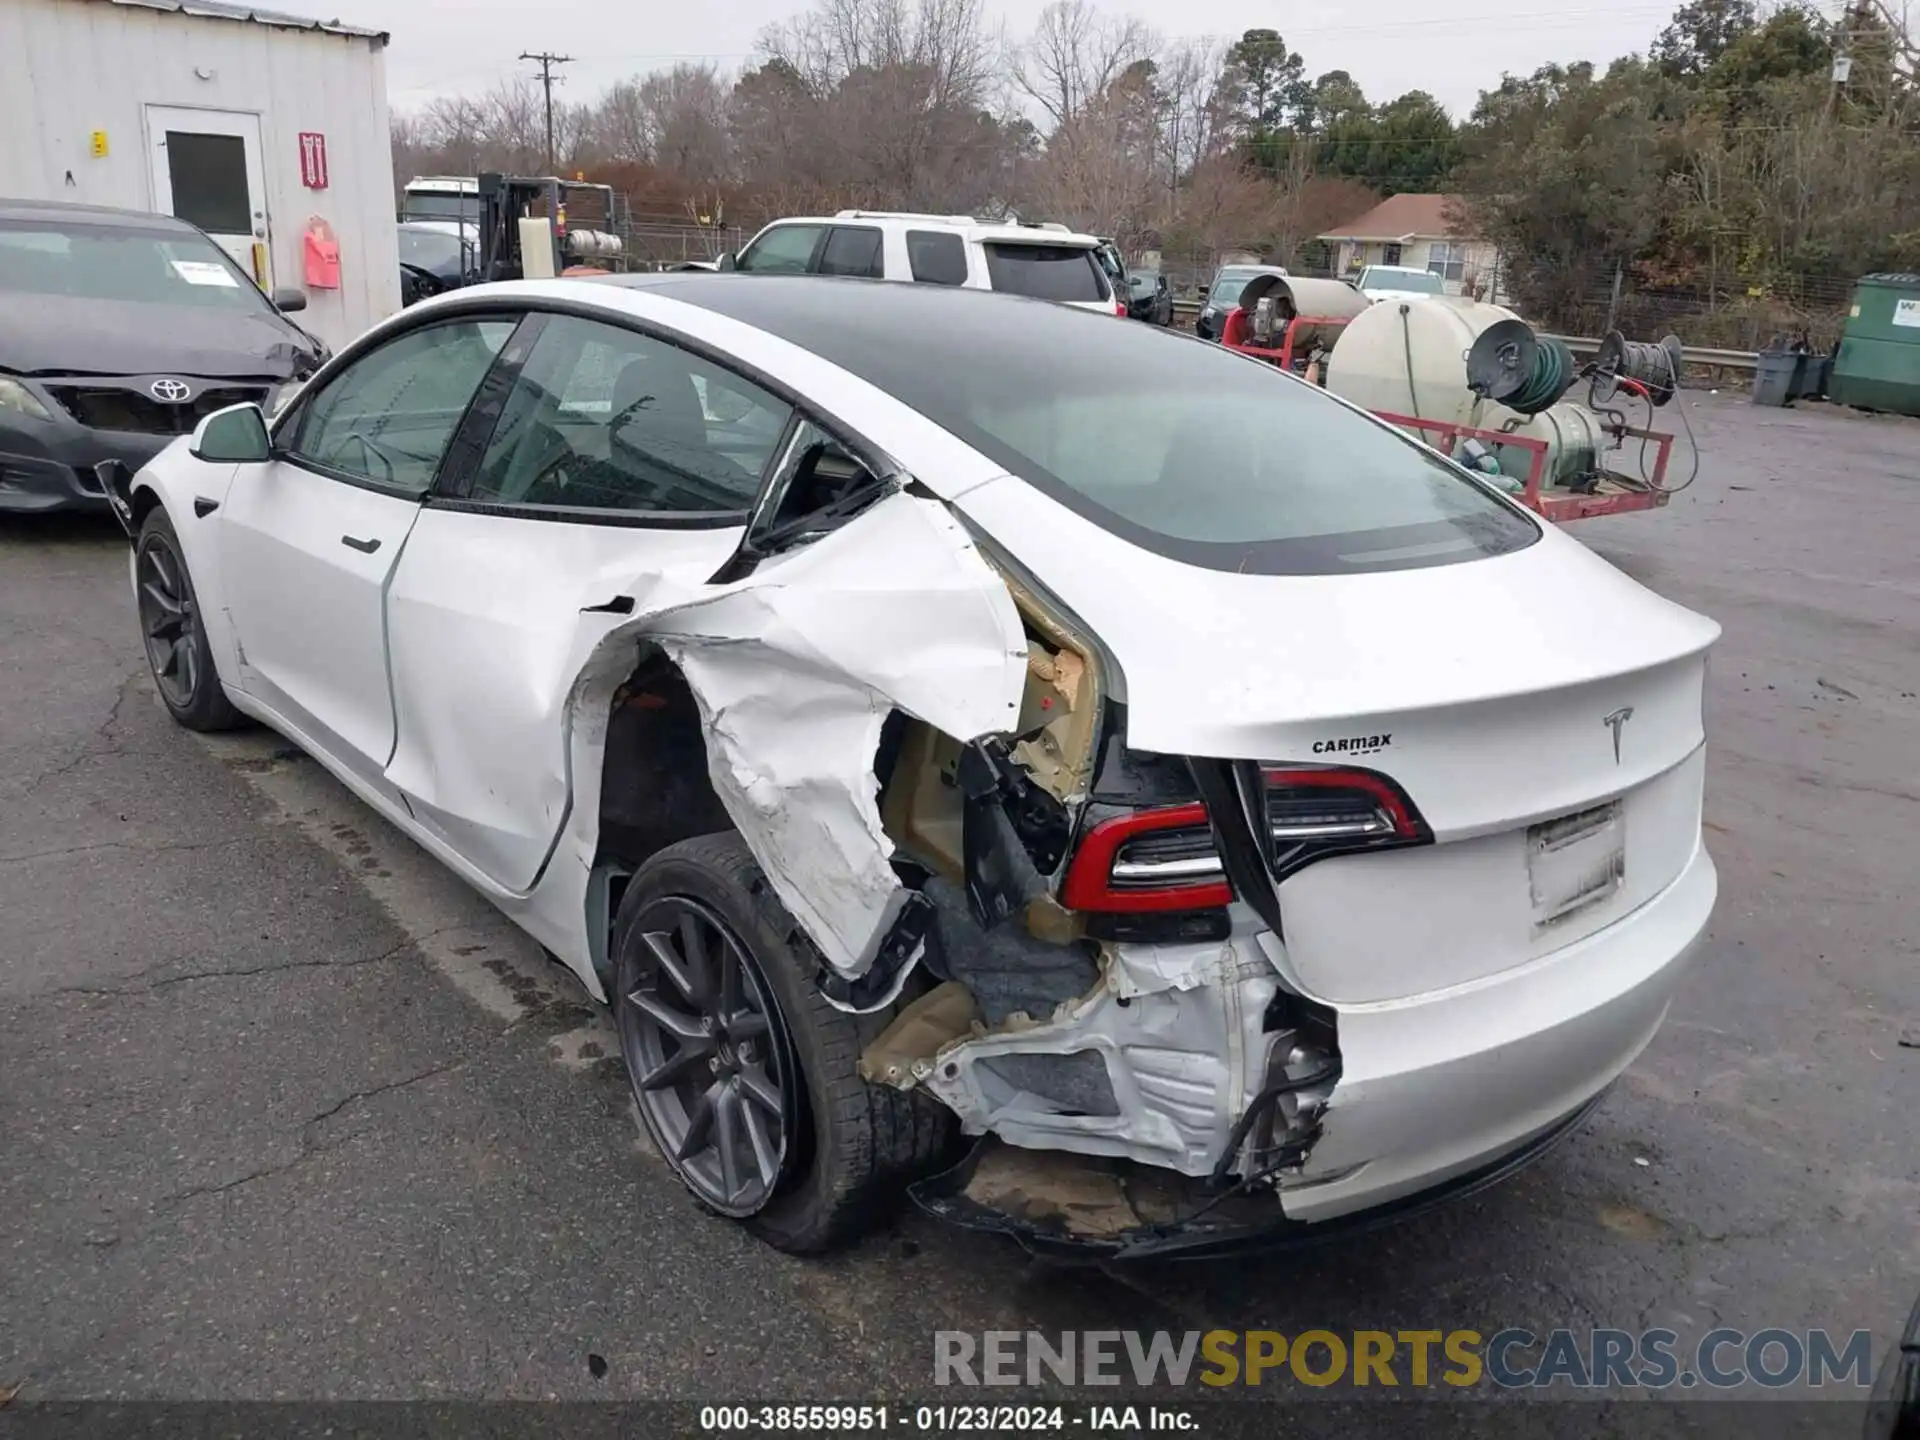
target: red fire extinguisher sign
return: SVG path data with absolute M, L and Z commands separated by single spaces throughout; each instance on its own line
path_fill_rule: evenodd
M 324 189 L 328 187 L 329 176 L 325 134 L 318 132 L 300 132 L 299 138 L 302 184 L 309 189 Z

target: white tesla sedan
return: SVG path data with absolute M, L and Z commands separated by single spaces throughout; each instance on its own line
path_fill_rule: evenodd
M 270 423 L 248 405 L 221 411 L 111 491 L 133 538 L 134 596 L 160 696 L 189 728 L 263 721 L 312 753 L 362 799 L 488 897 L 613 1007 L 640 1115 L 696 1197 L 795 1252 L 846 1240 L 907 1186 L 934 1212 L 1052 1247 L 1144 1256 L 1275 1240 L 1392 1213 L 1499 1177 L 1568 1130 L 1654 1035 L 1715 902 L 1716 874 L 1702 843 L 1703 673 L 1717 625 L 1656 596 L 1429 450 L 1308 384 L 1212 345 L 1035 301 L 914 284 L 676 274 L 477 287 L 411 307 L 343 351 Z

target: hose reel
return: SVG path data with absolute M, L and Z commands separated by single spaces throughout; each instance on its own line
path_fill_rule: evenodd
M 1477 337 L 1466 357 L 1467 387 L 1475 394 L 1498 403 L 1527 417 L 1545 411 L 1558 401 L 1576 379 L 1576 366 L 1570 349 L 1560 340 L 1538 336 L 1525 322 L 1513 318 L 1491 325 Z
M 1602 339 L 1593 368 L 1595 405 L 1609 399 L 1625 379 L 1655 407 L 1667 405 L 1677 390 L 1684 363 L 1683 347 L 1678 337 L 1670 334 L 1656 344 L 1629 341 L 1617 329 Z

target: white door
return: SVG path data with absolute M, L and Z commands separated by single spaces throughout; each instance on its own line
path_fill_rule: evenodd
M 226 598 L 239 646 L 242 686 L 341 764 L 376 783 L 391 758 L 395 734 L 385 617 L 386 587 L 469 403 L 515 326 L 512 316 L 431 322 L 393 336 L 332 376 L 276 426 L 274 459 L 238 474 L 221 509 L 218 533 Z
M 748 380 L 689 352 L 628 329 L 573 317 L 537 318 L 531 346 L 519 335 L 506 361 L 519 372 L 479 462 L 469 474 L 448 476 L 413 528 L 388 592 L 387 631 L 399 740 L 386 776 L 418 820 L 503 890 L 525 891 L 540 875 L 574 801 L 565 712 L 583 654 L 643 598 L 698 594 L 738 545 L 747 514 L 786 431 L 791 407 Z
M 188 221 L 206 232 L 269 294 L 273 286 L 259 117 L 251 113 L 175 107 L 147 106 L 154 210 Z

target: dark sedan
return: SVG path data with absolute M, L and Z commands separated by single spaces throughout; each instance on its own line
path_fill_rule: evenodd
M 1169 286 L 1164 276 L 1159 271 L 1137 270 L 1130 273 L 1128 279 L 1127 305 L 1129 317 L 1160 326 L 1170 326 L 1172 322 L 1172 298 Z
M 450 221 L 403 221 L 397 226 L 403 307 L 451 289 L 479 282 L 477 230 L 472 226 Z
M 1226 317 L 1237 304 L 1239 296 L 1251 280 L 1262 275 L 1287 275 L 1283 267 L 1247 264 L 1222 266 L 1217 272 L 1210 286 L 1202 291 L 1203 308 L 1196 322 L 1196 335 L 1205 340 L 1219 340 L 1225 325 Z
M 0 200 L 0 513 L 108 507 L 93 466 L 113 458 L 135 469 L 213 410 L 248 401 L 270 406 L 282 388 L 313 373 L 326 357 L 326 347 L 280 313 L 305 306 L 302 291 L 281 291 L 271 303 L 219 246 L 190 224 L 164 216 L 78 205 Z

